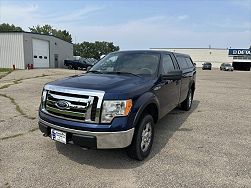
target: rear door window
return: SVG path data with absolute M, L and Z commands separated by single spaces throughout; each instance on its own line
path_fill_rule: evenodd
M 181 56 L 177 56 L 177 60 L 179 65 L 181 69 L 188 69 L 189 67 L 187 63 L 185 58 Z
M 190 58 L 186 57 L 185 59 L 187 63 L 189 68 L 193 68 L 194 66 Z
M 171 71 L 174 71 L 174 65 L 172 59 L 170 55 L 163 55 L 163 62 L 162 66 L 163 68 L 162 70 L 163 74 L 166 74 Z

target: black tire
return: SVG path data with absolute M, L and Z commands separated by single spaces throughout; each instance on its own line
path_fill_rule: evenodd
M 194 94 L 192 90 L 193 89 L 189 89 L 186 99 L 181 103 L 180 108 L 182 110 L 189 111 L 191 108 L 193 100 L 193 96 Z
M 69 64 L 68 69 L 72 69 L 72 65 L 70 65 Z
M 154 122 L 152 116 L 148 114 L 144 114 L 136 127 L 133 139 L 131 144 L 127 149 L 127 153 L 129 157 L 140 161 L 144 160 L 150 153 L 153 142 L 154 136 Z M 145 141 L 146 142 L 142 141 L 142 136 L 143 131 L 149 130 L 147 128 L 147 126 L 150 126 L 151 128 L 151 133 Z M 148 144 L 147 147 L 143 147 L 144 144 Z

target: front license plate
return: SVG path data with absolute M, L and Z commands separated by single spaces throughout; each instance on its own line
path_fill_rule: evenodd
M 52 139 L 59 142 L 66 144 L 66 134 L 67 133 L 63 132 L 53 129 L 51 129 L 51 139 Z

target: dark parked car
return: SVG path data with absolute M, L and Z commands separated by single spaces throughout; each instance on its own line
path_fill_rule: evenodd
M 138 160 L 142 160 L 149 155 L 154 139 L 154 125 L 163 117 L 177 106 L 184 110 L 189 110 L 192 105 L 195 88 L 196 70 L 190 56 L 166 51 L 159 51 L 147 50 L 145 51 L 128 51 L 114 52 L 107 55 L 91 68 L 85 75 L 81 74 L 52 82 L 45 85 L 43 89 L 39 114 L 39 127 L 44 136 L 48 136 L 54 140 L 66 144 L 76 144 L 86 148 L 102 149 L 115 148 L 126 148 L 129 156 Z
M 68 67 L 70 69 L 74 69 L 76 70 L 81 69 L 87 69 L 88 67 L 91 68 L 97 61 L 96 59 L 90 58 L 81 58 L 78 60 L 64 60 L 64 65 Z
M 233 68 L 231 64 L 227 63 L 222 63 L 220 67 L 220 70 L 227 71 L 233 71 Z
M 209 62 L 207 62 L 203 64 L 202 69 L 203 70 L 211 70 L 212 68 L 212 64 Z

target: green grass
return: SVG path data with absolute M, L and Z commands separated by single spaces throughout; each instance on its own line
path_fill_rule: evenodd
M 10 87 L 11 85 L 15 85 L 13 84 L 6 84 L 2 86 L 1 85 L 0 89 L 4 89 Z
M 31 129 L 27 132 L 33 132 L 39 129 L 40 128 L 36 127 Z
M 0 68 L 0 79 L 11 73 L 13 70 L 9 68 Z
M 13 70 L 10 68 L 0 68 L 0 72 L 9 72 Z
M 33 128 L 24 133 L 20 133 L 8 136 L 0 138 L 0 140 L 5 140 L 9 139 L 14 138 L 25 135 L 26 134 L 31 133 L 39 129 L 40 128 L 36 127 L 34 128 Z
M 5 140 L 8 139 L 13 138 L 24 135 L 23 133 L 19 133 L 21 134 L 17 134 L 5 137 L 1 138 L 1 140 Z
M 0 91 L 2 89 L 5 89 L 13 85 L 22 83 L 23 80 L 34 79 L 35 78 L 39 78 L 49 76 L 51 75 L 46 75 L 44 74 L 40 76 L 37 76 L 29 78 L 23 78 L 16 80 L 13 81 L 13 83 L 6 84 L 0 87 Z M 0 79 L 5 76 L 6 76 L 6 74 L 1 77 L 0 75 Z
M 1 94 L 0 92 L 0 96 L 7 98 L 11 101 L 12 104 L 16 106 L 16 111 L 22 115 L 23 116 L 27 118 L 27 119 L 31 119 L 32 120 L 36 119 L 36 117 L 33 117 L 26 114 L 25 113 L 21 108 L 16 102 L 15 99 L 5 94 Z

